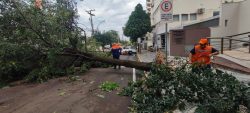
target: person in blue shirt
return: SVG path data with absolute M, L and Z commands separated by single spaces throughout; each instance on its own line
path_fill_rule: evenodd
M 122 50 L 122 49 L 120 45 L 116 43 L 115 42 L 112 46 L 111 52 L 112 52 L 113 59 L 118 59 L 119 61 L 120 57 L 121 54 Z M 116 66 L 118 65 L 114 65 L 114 69 L 116 69 Z M 118 68 L 121 69 L 121 67 L 119 64 Z

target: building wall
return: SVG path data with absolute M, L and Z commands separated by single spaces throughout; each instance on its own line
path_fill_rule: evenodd
M 166 22 L 167 24 L 167 30 L 169 31 L 172 29 L 176 29 L 176 28 L 185 24 L 191 23 L 195 21 L 198 21 L 209 18 L 214 16 L 214 12 L 216 12 L 220 11 L 221 5 L 222 0 L 173 0 L 173 15 L 179 15 L 179 21 L 173 21 L 169 22 L 163 21 L 161 19 L 161 10 L 159 6 L 161 2 L 161 0 L 152 0 L 151 19 L 151 23 L 153 27 L 154 25 L 154 29 L 152 33 L 155 33 L 156 35 L 155 39 L 159 39 L 154 42 L 155 44 L 156 42 L 157 47 L 161 47 L 162 45 L 161 38 L 160 40 L 160 35 L 166 32 Z M 172 41 L 168 36 L 167 41 L 168 44 L 167 45 L 168 52 L 171 52 L 170 45 Z M 188 20 L 186 21 L 182 21 L 182 14 L 187 14 L 188 16 Z M 197 15 L 197 16 L 196 20 L 191 20 L 190 15 L 190 14 L 194 14 L 195 12 Z M 198 9 L 201 9 L 199 8 L 204 8 L 204 13 L 202 14 L 197 14 Z
M 204 28 L 215 27 L 219 25 L 219 23 L 220 19 L 218 18 L 214 18 L 216 19 L 211 19 L 211 20 L 198 23 L 189 25 L 187 26 L 182 27 L 185 29 L 191 29 Z
M 170 27 L 176 27 L 181 25 L 182 24 L 189 23 L 193 21 L 194 20 L 190 20 L 190 14 L 195 13 L 197 13 L 197 10 L 201 8 L 203 8 L 205 9 L 203 14 L 197 14 L 197 20 L 200 20 L 208 18 L 213 16 L 214 11 L 220 11 L 221 1 L 219 0 L 182 0 L 173 0 L 173 15 L 179 15 L 179 19 L 181 20 L 177 21 L 169 22 L 170 25 L 171 23 Z M 152 2 L 154 7 L 152 9 L 151 17 L 152 21 L 152 25 L 163 24 L 161 23 L 166 23 L 165 21 L 161 21 L 160 14 L 161 14 L 161 10 L 159 6 L 161 1 L 162 0 L 153 0 Z M 181 13 L 182 14 L 188 14 L 188 21 L 181 21 L 182 19 Z M 159 25 L 157 26 L 161 26 L 163 25 Z M 163 31 L 165 31 L 164 29 Z M 189 4 L 191 5 L 188 5 Z
M 178 56 L 187 57 L 189 53 L 189 52 L 193 47 L 194 49 L 194 45 L 198 43 L 201 38 L 206 37 L 210 37 L 210 29 L 208 28 L 198 28 L 194 29 L 185 29 L 181 31 L 185 31 L 184 32 L 183 36 L 181 36 L 182 38 L 176 40 L 176 36 L 173 35 L 173 31 L 171 31 L 171 39 L 170 52 L 170 56 Z
M 230 35 L 237 34 L 238 21 L 239 13 L 238 14 L 239 10 L 239 4 L 237 3 L 225 3 L 227 4 L 223 4 L 222 7 L 220 22 L 219 27 L 211 28 L 211 36 L 214 37 L 220 37 Z M 227 24 L 226 22 L 227 20 Z
M 238 33 L 250 32 L 250 21 L 249 23 L 250 19 L 250 11 L 249 13 L 250 9 L 250 0 L 247 0 L 243 2 L 240 2 L 239 15 L 238 29 Z
M 246 0 L 246 1 L 239 2 L 227 3 L 223 4 L 222 7 L 220 22 L 220 26 L 211 28 L 211 37 L 221 37 L 233 35 L 242 33 L 246 32 L 250 32 L 250 21 L 249 23 L 250 17 L 250 12 L 249 14 L 250 8 L 250 0 Z M 226 19 L 227 21 L 227 26 L 226 23 Z

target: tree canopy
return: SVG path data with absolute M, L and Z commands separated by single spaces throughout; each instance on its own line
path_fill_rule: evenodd
M 100 42 L 102 47 L 106 45 L 111 45 L 113 43 L 118 41 L 119 37 L 118 32 L 113 30 L 109 30 L 109 31 L 101 33 L 102 32 L 98 32 L 94 34 L 94 38 L 99 42 Z
M 142 5 L 140 4 L 138 4 L 135 8 L 135 9 L 131 14 L 128 21 L 127 22 L 125 26 L 124 32 L 125 36 L 127 36 L 131 38 L 129 39 L 133 42 L 135 42 L 138 40 L 136 39 L 140 37 L 142 38 L 146 33 L 151 31 L 152 30 L 151 26 L 150 17 L 143 9 Z
M 59 74 L 62 71 L 57 71 L 55 64 L 56 59 L 55 57 L 55 53 L 62 50 L 64 48 L 79 48 L 83 45 L 82 43 L 81 29 L 77 25 L 77 12 L 76 3 L 72 0 L 59 0 L 52 2 L 49 0 L 43 0 L 42 9 L 39 9 L 34 6 L 34 0 L 4 0 L 0 2 L 0 80 L 9 81 L 20 79 L 32 73 L 37 72 L 32 75 L 44 75 L 47 79 L 51 75 Z

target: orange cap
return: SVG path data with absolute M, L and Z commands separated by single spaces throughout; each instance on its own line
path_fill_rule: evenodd
M 208 42 L 207 38 L 201 38 L 199 42 L 199 44 L 208 44 Z
M 112 43 L 112 48 L 115 49 L 119 48 L 119 44 L 115 43 L 113 45 Z

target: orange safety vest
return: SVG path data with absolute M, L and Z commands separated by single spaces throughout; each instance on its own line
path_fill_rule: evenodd
M 117 49 L 121 48 L 119 44 L 112 44 L 112 49 Z
M 205 64 L 210 64 L 210 56 L 209 56 L 212 52 L 212 46 L 206 46 L 206 48 L 202 49 L 201 49 L 200 45 L 196 45 L 195 48 L 195 53 L 196 54 L 192 55 L 192 63 Z

